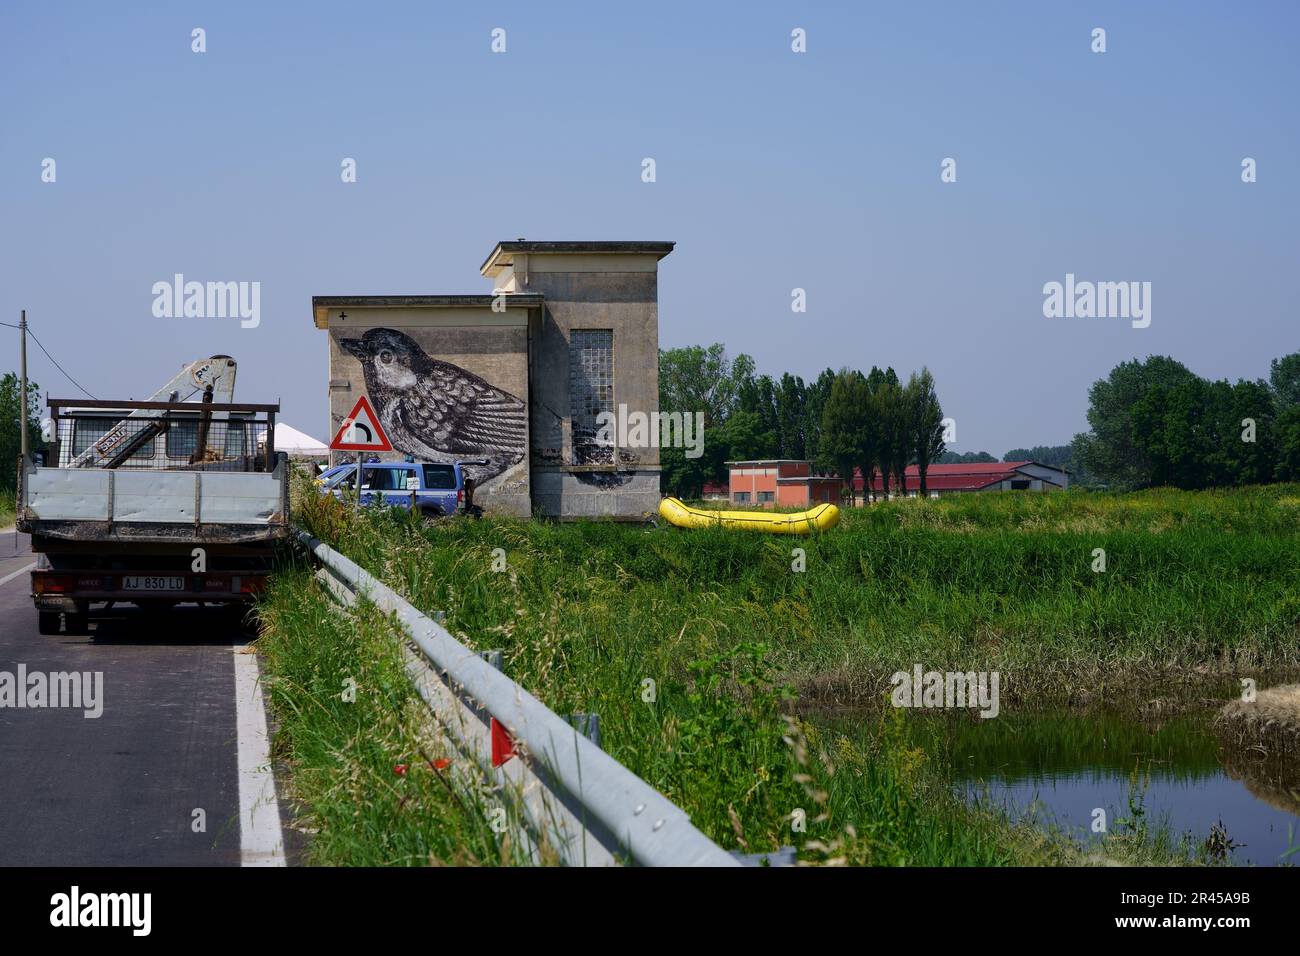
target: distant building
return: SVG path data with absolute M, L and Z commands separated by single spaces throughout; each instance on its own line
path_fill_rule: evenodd
M 1066 489 L 1069 483 L 1069 474 L 1063 469 L 1030 461 L 1004 462 L 946 464 L 933 464 L 927 467 L 927 493 L 931 495 L 985 491 L 1012 490 L 1044 491 Z M 905 472 L 906 493 L 911 496 L 919 493 L 920 483 L 919 471 L 916 465 L 910 465 Z M 860 496 L 864 488 L 861 472 L 855 469 L 854 482 L 855 493 Z M 873 491 L 877 494 L 882 493 L 883 484 L 881 475 L 877 472 L 873 477 Z M 891 493 L 898 493 L 891 480 Z
M 839 501 L 844 483 L 836 476 L 817 473 L 810 461 L 769 459 L 729 462 L 729 499 L 733 504 L 792 507 Z M 930 465 L 927 470 L 927 494 L 932 497 L 957 493 L 1002 490 L 1047 491 L 1068 488 L 1070 474 L 1061 468 L 1030 461 L 1008 462 Z M 905 471 L 906 495 L 919 495 L 920 481 L 918 467 L 912 464 Z M 854 493 L 859 500 L 863 498 L 864 481 L 860 470 L 854 469 Z M 873 477 L 873 490 L 878 495 L 883 494 L 881 476 L 877 472 Z M 899 494 L 898 489 L 891 487 L 891 494 Z
M 842 482 L 839 478 L 817 473 L 811 462 L 804 460 L 770 460 L 760 460 L 727 462 L 729 473 L 729 499 L 734 504 L 791 507 L 838 501 Z

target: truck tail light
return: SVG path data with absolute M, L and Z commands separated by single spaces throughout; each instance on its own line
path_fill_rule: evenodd
M 463 506 L 464 496 L 464 492 L 463 488 L 457 489 L 457 508 L 459 509 Z
M 74 590 L 75 578 L 70 575 L 61 575 L 42 573 L 34 573 L 33 578 L 33 593 L 38 594 L 48 594 L 67 593 Z
M 248 594 L 261 593 L 265 587 L 265 577 L 261 576 L 244 576 L 239 579 L 238 592 Z

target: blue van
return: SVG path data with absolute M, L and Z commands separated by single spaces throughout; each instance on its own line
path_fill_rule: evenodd
M 465 494 L 465 477 L 460 463 L 425 463 L 407 462 L 362 462 L 361 502 L 364 506 L 383 501 L 387 506 L 415 509 L 427 517 L 438 517 L 452 515 L 462 510 Z M 353 500 L 357 464 L 351 463 L 328 470 L 317 479 L 323 492 L 345 500 Z

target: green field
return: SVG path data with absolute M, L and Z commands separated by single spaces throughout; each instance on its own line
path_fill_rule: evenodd
M 762 850 L 795 843 L 803 858 L 898 864 L 1064 863 L 1084 859 L 1077 846 L 963 807 L 943 789 L 938 757 L 908 743 L 907 712 L 882 707 L 892 672 L 921 664 L 927 669 L 1002 672 L 1002 707 L 1031 708 L 1207 694 L 1236 674 L 1293 668 L 1300 659 L 1300 550 L 1296 546 L 1300 488 L 1293 485 L 1219 493 L 1157 491 L 1131 494 L 977 495 L 933 501 L 902 501 L 850 512 L 834 531 L 807 540 L 710 530 L 646 529 L 618 524 L 453 520 L 425 526 L 402 512 L 372 513 L 358 521 L 330 500 L 303 497 L 299 520 L 428 611 L 443 610 L 451 631 L 472 647 L 503 649 L 507 672 L 559 713 L 598 711 L 606 750 L 679 804 L 705 832 L 726 846 Z M 312 634 L 328 616 L 325 601 L 299 572 L 282 577 L 265 610 L 272 697 L 293 738 L 283 754 L 337 803 L 340 779 L 368 794 L 340 804 L 383 816 L 368 823 L 378 833 L 403 822 L 373 797 L 392 788 L 381 764 L 359 752 L 366 722 L 350 728 L 294 724 L 358 656 Z M 1110 857 L 1165 860 L 1183 852 L 1148 836 L 1108 838 L 1105 851 Z M 806 718 L 830 707 L 853 708 L 874 730 L 848 738 Z M 317 836 L 322 862 L 354 862 L 346 842 Z M 404 862 L 452 853 L 414 841 L 415 849 L 371 862 Z M 811 820 L 806 833 L 792 833 L 789 814 L 799 807 Z M 792 571 L 792 548 L 804 548 L 805 571 Z M 1106 571 L 1092 570 L 1098 547 L 1106 551 Z M 321 834 L 346 824 L 338 809 Z M 324 741 L 299 751 L 299 734 Z M 498 859 L 486 847 L 472 852 L 477 860 Z M 410 695 L 393 679 L 388 692 Z

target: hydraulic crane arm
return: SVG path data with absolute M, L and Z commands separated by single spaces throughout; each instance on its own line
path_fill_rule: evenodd
M 166 430 L 170 424 L 167 411 L 156 409 L 136 409 L 108 430 L 103 436 L 68 465 L 73 468 L 116 468 L 141 446 Z M 197 395 L 201 403 L 232 403 L 237 364 L 230 356 L 217 355 L 190 363 L 146 400 L 157 402 L 191 402 Z M 204 447 L 209 422 L 213 417 L 226 418 L 226 412 L 204 414 L 200 420 L 199 455 Z

